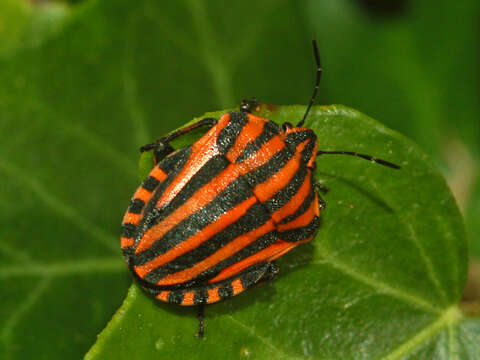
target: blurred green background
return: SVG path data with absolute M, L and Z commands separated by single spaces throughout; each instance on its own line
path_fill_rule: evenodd
M 255 96 L 263 102 L 275 104 L 307 104 L 315 75 L 310 41 L 317 38 L 324 69 L 318 104 L 347 104 L 413 139 L 432 157 L 445 176 L 464 214 L 473 264 L 480 256 L 480 115 L 479 30 L 480 4 L 477 0 L 450 1 L 442 0 L 395 1 L 351 0 L 321 1 L 177 1 L 173 2 L 84 0 L 67 2 L 12 0 L 0 0 L 0 162 L 1 260 L 7 265 L 24 261 L 25 266 L 1 273 L 2 287 L 10 293 L 0 312 L 3 318 L 1 339 L 12 359 L 27 357 L 26 353 L 9 345 L 14 333 L 25 333 L 22 343 L 37 347 L 35 316 L 61 319 L 48 325 L 53 335 L 61 328 L 75 333 L 74 339 L 55 337 L 64 357 L 83 355 L 120 303 L 131 280 L 118 258 L 117 237 L 121 217 L 137 184 L 136 167 L 139 146 L 205 112 L 232 107 L 245 97 Z M 60 304 L 53 313 L 50 304 L 57 295 L 85 292 L 88 302 L 73 296 L 68 304 Z M 79 314 L 95 314 L 89 323 L 69 323 L 71 308 L 79 309 Z M 39 352 L 47 355 L 56 353 L 46 344 Z M 25 300 L 10 318 L 19 298 Z M 42 275 L 18 279 L 22 273 Z M 35 303 L 35 315 L 25 317 Z M 99 280 L 96 270 L 107 273 Z M 69 240 L 62 246 L 57 239 Z

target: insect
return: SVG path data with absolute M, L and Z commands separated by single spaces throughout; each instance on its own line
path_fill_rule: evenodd
M 316 97 L 322 72 L 317 46 L 314 40 L 313 46 L 317 69 L 314 91 L 304 115 L 296 126 L 286 122 L 281 127 L 269 120 L 252 114 L 252 109 L 258 104 L 253 100 L 243 100 L 239 110 L 224 114 L 218 119 L 206 118 L 142 147 L 141 151 L 154 151 L 155 166 L 134 194 L 122 223 L 121 248 L 130 270 L 143 289 L 159 300 L 186 306 L 200 305 L 198 337 L 203 335 L 203 305 L 213 303 L 239 294 L 262 281 L 272 279 L 279 270 L 274 261 L 300 244 L 311 241 L 318 232 L 320 215 L 326 204 L 319 194 L 327 191 L 313 176 L 317 155 L 338 154 L 352 155 L 396 169 L 397 165 L 368 155 L 347 151 L 319 151 L 317 138 L 313 130 L 303 126 Z M 175 151 L 170 144 L 171 141 L 201 127 L 208 127 L 206 133 L 190 146 Z

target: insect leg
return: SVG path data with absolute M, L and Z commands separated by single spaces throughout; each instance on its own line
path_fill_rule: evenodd
M 324 194 L 328 193 L 329 189 L 315 179 L 314 180 L 314 185 L 317 189 L 318 190 L 322 192 Z
M 318 196 L 319 206 L 321 210 L 325 209 L 326 208 L 326 204 L 323 198 L 321 197 L 320 192 L 324 194 L 326 194 L 329 190 L 329 189 L 315 179 L 313 179 L 314 183 L 313 183 L 318 192 L 317 194 Z
M 200 127 L 204 126 L 213 127 L 217 123 L 217 119 L 213 118 L 205 118 L 195 123 L 180 129 L 158 139 L 153 143 L 144 145 L 140 149 L 141 153 L 152 150 L 154 151 L 155 161 L 157 163 L 175 150 L 169 143 L 173 140 L 187 134 Z
M 272 281 L 276 278 L 279 271 L 279 268 L 276 262 L 272 261 L 267 264 L 267 267 L 265 272 L 262 276 L 258 281 L 257 284 L 265 282 L 269 282 Z
M 204 323 L 204 304 L 200 304 L 202 305 L 198 305 L 198 311 L 197 316 L 199 323 L 199 329 L 195 336 L 199 338 L 202 338 L 204 334 L 204 328 L 205 330 Z

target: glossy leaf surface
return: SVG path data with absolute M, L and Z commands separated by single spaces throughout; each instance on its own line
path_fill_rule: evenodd
M 462 331 L 475 338 L 475 332 L 465 330 L 464 318 L 456 305 L 464 285 L 466 270 L 466 250 L 462 222 L 454 201 L 441 176 L 413 143 L 362 114 L 342 106 L 314 107 L 306 124 L 318 133 L 320 148 L 326 150 L 347 150 L 373 154 L 401 165 L 402 169 L 398 171 L 349 156 L 322 156 L 317 159 L 317 178 L 331 190 L 325 197 L 327 208 L 322 215 L 322 226 L 315 240 L 296 249 L 278 261 L 281 271 L 277 281 L 259 286 L 223 303 L 206 306 L 207 335 L 201 340 L 194 337 L 197 325 L 196 310 L 158 302 L 148 297 L 135 284 L 131 287 L 127 299 L 88 354 L 87 359 L 105 359 L 112 355 L 125 360 L 139 353 L 146 358 L 158 354 L 199 359 L 208 358 L 327 358 L 358 359 L 414 357 L 417 352 L 439 353 L 434 359 L 444 358 L 439 354 L 460 351 L 471 359 L 476 350 L 463 341 Z M 297 123 L 306 108 L 300 106 L 264 106 L 261 114 L 280 123 L 287 121 Z

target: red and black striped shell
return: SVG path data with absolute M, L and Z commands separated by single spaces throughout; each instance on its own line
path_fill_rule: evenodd
M 318 230 L 320 211 L 318 195 L 314 186 L 313 172 L 318 145 L 316 136 L 311 129 L 300 127 L 286 127 L 284 131 L 272 121 L 243 111 L 235 111 L 223 115 L 214 126 L 192 145 L 173 152 L 157 164 L 135 193 L 124 217 L 122 227 L 121 248 L 131 271 L 144 289 L 160 300 L 185 305 L 212 303 L 238 294 L 251 287 L 274 270 L 273 261 L 298 245 L 312 240 Z

